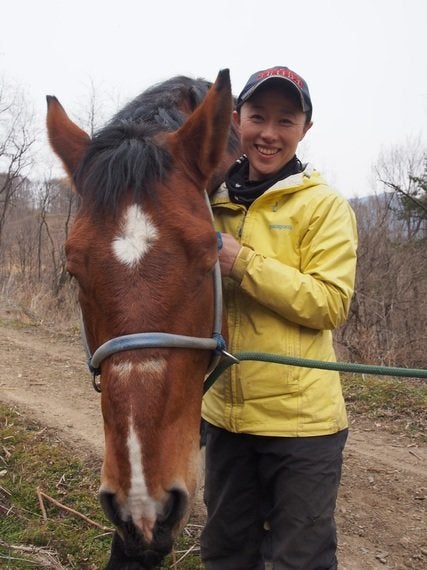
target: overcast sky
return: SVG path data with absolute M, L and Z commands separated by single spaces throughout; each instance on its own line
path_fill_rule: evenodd
M 119 101 L 123 104 L 150 85 L 177 74 L 182 74 L 214 80 L 219 69 L 230 68 L 234 94 L 239 93 L 250 74 L 260 69 L 277 65 L 288 66 L 304 77 L 309 84 L 314 108 L 314 126 L 308 134 L 300 154 L 315 165 L 341 193 L 349 197 L 367 194 L 372 189 L 371 168 L 382 150 L 416 137 L 427 140 L 427 45 L 426 40 L 427 2 L 423 0 L 269 0 L 210 0 L 35 0 L 3 0 L 1 8 L 0 73 L 6 81 L 22 86 L 36 110 L 38 123 L 43 127 L 46 94 L 56 95 L 73 119 L 82 115 L 93 85 L 98 98 L 114 112 Z

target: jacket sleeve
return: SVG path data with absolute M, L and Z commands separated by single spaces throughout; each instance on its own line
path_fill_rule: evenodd
M 258 302 L 289 321 L 307 327 L 320 330 L 336 328 L 344 322 L 348 314 L 351 299 L 354 290 L 357 238 L 355 216 L 346 200 L 335 195 L 332 200 L 324 200 L 312 211 L 299 238 L 300 258 L 300 268 L 295 268 L 276 259 L 266 257 L 257 252 L 250 244 L 243 245 L 233 266 L 231 277 L 240 284 L 241 288 Z

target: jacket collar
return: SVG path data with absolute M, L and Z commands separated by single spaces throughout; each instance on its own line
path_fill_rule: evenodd
M 295 156 L 286 164 L 272 177 L 266 180 L 258 181 L 249 181 L 249 163 L 247 157 L 244 155 L 237 160 L 228 172 L 225 179 L 225 183 L 228 189 L 231 201 L 248 206 L 276 183 L 281 180 L 284 180 L 290 176 L 302 172 L 304 168 L 300 160 Z
M 325 184 L 325 183 L 319 172 L 315 170 L 312 164 L 308 163 L 303 166 L 303 170 L 298 173 L 290 175 L 283 179 L 278 180 L 265 190 L 263 194 L 266 195 L 272 192 L 276 192 L 284 194 L 290 194 L 304 189 L 313 185 L 321 184 Z M 212 205 L 227 204 L 233 203 L 226 182 L 223 182 L 218 188 L 215 193 L 211 195 L 210 199 Z

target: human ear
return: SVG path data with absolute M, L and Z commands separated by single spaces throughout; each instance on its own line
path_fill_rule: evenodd
M 240 114 L 238 111 L 234 110 L 232 114 L 232 118 L 234 122 L 237 127 L 240 127 Z
M 306 123 L 305 124 L 303 129 L 303 133 L 300 139 L 300 141 L 303 140 L 303 139 L 308 131 L 313 125 L 313 122 L 311 121 Z

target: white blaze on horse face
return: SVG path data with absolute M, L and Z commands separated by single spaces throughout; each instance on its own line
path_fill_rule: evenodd
M 159 503 L 149 495 L 144 473 L 142 449 L 140 438 L 135 430 L 133 421 L 131 416 L 127 441 L 130 469 L 130 486 L 125 504 L 122 507 L 122 520 L 132 520 L 136 527 L 140 529 L 146 541 L 151 542 L 153 530 L 160 507 Z M 143 360 L 139 362 L 132 362 L 127 360 L 111 365 L 111 372 L 117 382 L 131 382 L 139 380 L 148 381 L 154 380 L 158 382 L 160 377 L 166 370 L 166 360 L 163 358 Z
M 142 451 L 140 441 L 131 421 L 129 428 L 129 433 L 127 442 L 129 453 L 129 459 L 131 470 L 130 488 L 128 494 L 126 505 L 123 510 L 124 518 L 131 518 L 136 527 L 140 528 L 147 542 L 151 542 L 153 534 L 153 530 L 156 519 L 157 508 L 157 502 L 149 495 L 143 471 L 142 456 Z
M 149 216 L 137 205 L 133 204 L 127 210 L 121 224 L 121 234 L 114 239 L 112 244 L 114 253 L 118 260 L 129 267 L 133 267 L 137 265 L 148 251 L 158 236 L 158 231 Z
M 158 377 L 166 371 L 166 360 L 163 358 L 153 359 L 146 359 L 140 362 L 123 361 L 112 365 L 111 370 L 112 375 L 119 381 L 128 381 L 135 377 L 140 377 L 144 374 L 144 379 L 149 377 L 150 375 L 154 375 L 156 381 L 158 381 Z

